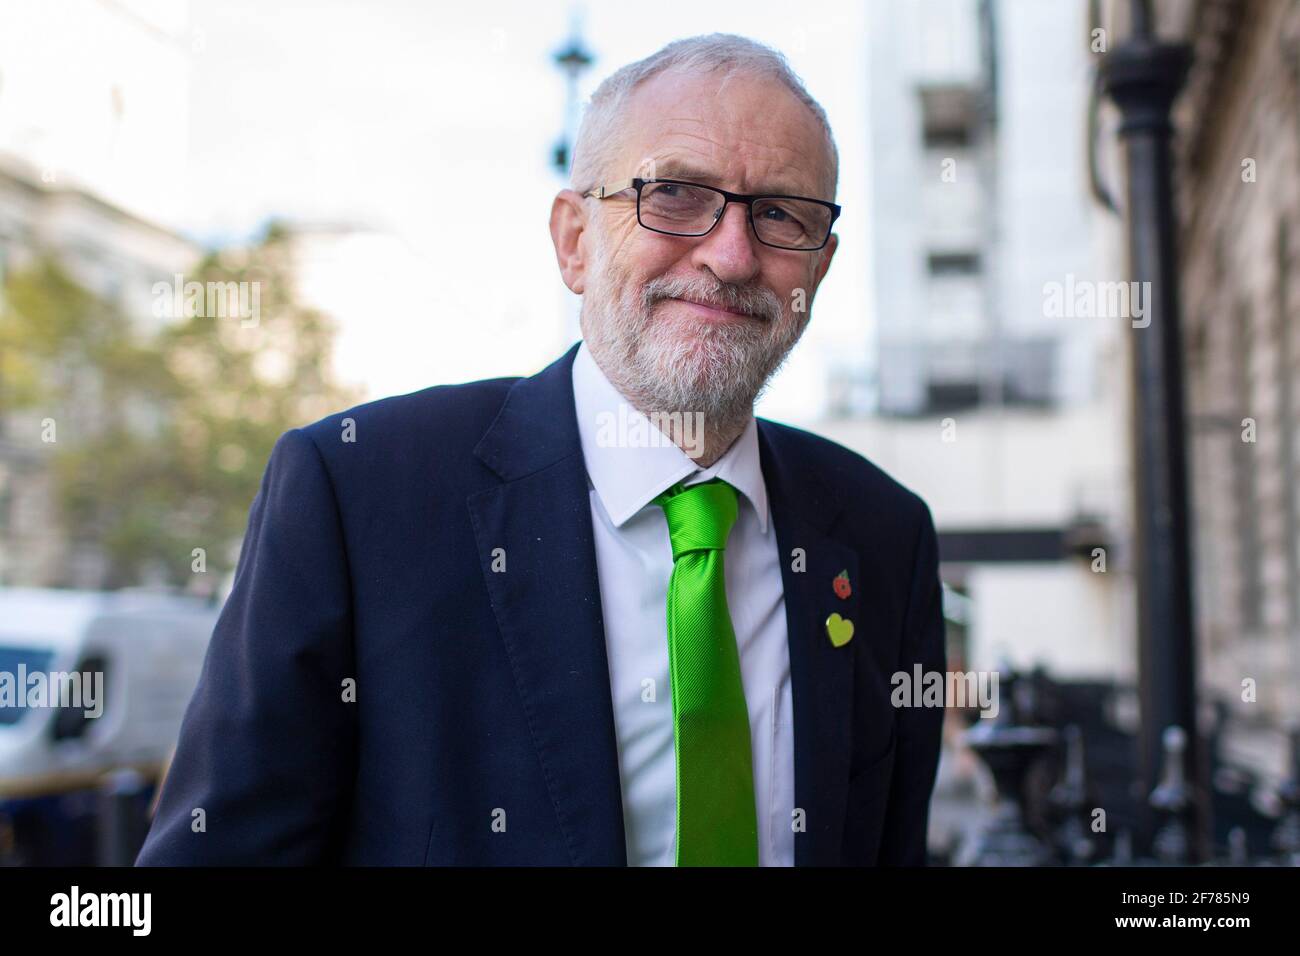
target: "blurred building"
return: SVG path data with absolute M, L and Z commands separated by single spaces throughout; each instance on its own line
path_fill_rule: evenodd
M 6 273 L 32 264 L 41 255 L 51 255 L 76 282 L 142 324 L 154 323 L 150 286 L 187 271 L 198 258 L 198 249 L 183 237 L 110 204 L 94 194 L 67 183 L 44 183 L 36 170 L 8 157 L 0 157 L 0 290 Z M 37 409 L 13 410 L 0 407 L 0 585 L 97 587 L 104 574 L 103 558 L 96 548 L 66 540 L 58 531 L 46 452 L 41 436 L 43 414 Z M 80 412 L 81 424 L 92 422 L 102 410 L 91 406 Z
M 188 146 L 188 81 L 192 38 L 187 34 L 187 7 L 153 0 L 75 0 L 59 4 L 17 0 L 6 3 L 0 24 L 0 278 L 49 254 L 78 283 L 145 327 L 154 322 L 151 286 L 188 270 L 198 258 L 198 248 L 175 231 L 184 198 L 184 156 Z M 104 560 L 93 546 L 65 541 L 57 531 L 38 413 L 0 409 L 0 585 L 99 586 Z
M 1162 36 L 1187 37 L 1194 55 L 1185 90 L 1176 107 L 1178 199 L 1194 519 L 1200 676 L 1203 686 L 1223 692 L 1241 723 L 1300 721 L 1300 512 L 1300 194 L 1300 4 L 1290 0 L 1205 0 L 1157 5 Z M 1282 773 L 1282 750 L 1277 741 L 1255 761 Z M 1242 699 L 1244 679 L 1257 683 L 1256 699 Z
M 953 667 L 989 668 L 1043 664 L 1059 676 L 1129 679 L 1134 669 L 1131 591 L 1125 555 L 1128 471 L 1124 339 L 1131 323 L 1123 317 L 1059 317 L 1045 304 L 1050 287 L 1118 277 L 1120 223 L 1089 196 L 1087 122 L 1091 68 L 1086 4 L 1043 4 L 1020 0 L 938 0 L 921 4 L 871 4 L 869 10 L 872 245 L 879 407 L 870 416 L 846 395 L 837 416 L 814 427 L 873 459 L 928 500 L 939 528 L 944 581 L 968 600 L 954 602 Z

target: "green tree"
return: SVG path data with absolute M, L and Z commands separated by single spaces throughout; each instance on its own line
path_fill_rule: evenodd
M 80 286 L 51 258 L 7 277 L 0 317 L 0 414 L 33 411 L 56 420 L 59 440 L 48 447 L 50 473 L 56 487 L 61 535 L 72 545 L 97 547 L 108 560 L 104 587 L 121 587 L 159 576 L 177 586 L 212 591 L 236 559 L 238 545 L 271 448 L 279 434 L 358 400 L 357 394 L 336 384 L 329 371 L 335 329 L 326 316 L 299 303 L 293 285 L 292 236 L 273 225 L 255 247 L 210 253 L 187 279 L 199 282 L 256 282 L 261 308 L 256 323 L 207 313 L 152 322 L 133 321 Z M 198 578 L 190 567 L 194 548 L 206 552 L 206 575 Z

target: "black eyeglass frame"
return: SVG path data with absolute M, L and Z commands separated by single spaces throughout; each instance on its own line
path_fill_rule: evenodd
M 747 218 L 756 239 L 764 245 L 786 251 L 813 252 L 824 248 L 842 211 L 842 207 L 832 202 L 809 197 L 779 194 L 738 194 L 696 182 L 660 178 L 646 179 L 637 177 L 623 182 L 596 187 L 582 194 L 583 198 L 592 197 L 603 200 L 631 188 L 636 188 L 638 224 L 650 231 L 670 236 L 696 238 L 710 234 L 724 216 L 727 204 L 738 202 L 747 206 Z M 700 233 L 680 233 L 663 230 L 647 225 L 641 218 L 641 201 L 642 189 L 648 184 L 670 184 L 708 190 L 721 195 L 724 199 L 723 206 L 708 229 Z M 754 223 L 753 210 L 755 201 L 783 199 L 811 202 L 825 207 L 831 211 L 831 218 L 821 243 L 813 247 L 793 247 L 778 245 L 762 239 Z

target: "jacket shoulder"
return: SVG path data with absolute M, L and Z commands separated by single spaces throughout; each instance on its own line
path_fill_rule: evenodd
M 477 442 L 501 409 L 510 390 L 520 377 L 512 376 L 433 386 L 413 392 L 365 402 L 326 416 L 300 429 L 321 446 L 337 444 L 345 428 L 351 428 L 355 440 L 375 438 L 432 443 L 444 446 L 454 445 L 459 441 Z

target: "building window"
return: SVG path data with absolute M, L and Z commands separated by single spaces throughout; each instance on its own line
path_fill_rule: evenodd
M 969 277 L 978 275 L 980 270 L 980 258 L 977 253 L 969 252 L 946 252 L 944 253 L 929 253 L 927 265 L 930 276 L 934 278 Z
M 928 150 L 948 150 L 955 151 L 970 148 L 974 142 L 975 108 L 976 98 L 974 90 L 968 87 L 957 86 L 926 87 L 920 90 L 922 122 L 922 135 L 924 147 Z
M 981 398 L 981 390 L 978 382 L 940 382 L 930 381 L 926 387 L 926 413 L 938 414 L 959 411 L 979 406 Z

